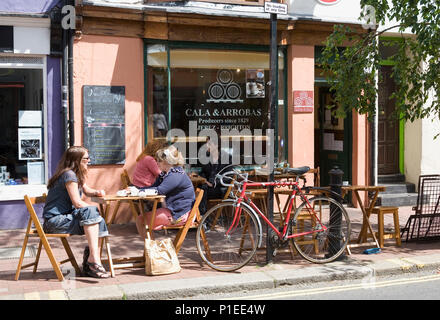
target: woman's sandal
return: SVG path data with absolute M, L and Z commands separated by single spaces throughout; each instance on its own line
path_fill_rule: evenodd
M 109 278 L 110 276 L 107 272 L 103 266 L 96 263 L 90 262 L 86 262 L 87 270 L 86 269 L 86 274 L 91 277 L 98 278 Z

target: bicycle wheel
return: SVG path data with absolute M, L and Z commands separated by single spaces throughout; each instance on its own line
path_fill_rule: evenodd
M 317 196 L 308 200 L 310 204 L 303 202 L 297 209 L 291 221 L 290 230 L 292 235 L 303 233 L 309 233 L 294 238 L 294 245 L 299 254 L 308 261 L 315 263 L 324 263 L 333 261 L 341 255 L 345 249 L 348 243 L 351 231 L 351 224 L 347 213 L 344 207 L 334 199 L 323 196 Z M 326 229 L 321 231 L 323 225 Z
M 261 240 L 261 231 L 257 219 L 258 219 L 252 211 L 242 205 L 240 207 L 241 212 L 234 223 L 234 217 L 236 206 L 234 202 L 223 202 L 210 209 L 203 217 L 197 230 L 196 237 L 197 250 L 201 258 L 205 262 L 212 268 L 219 271 L 233 271 L 242 267 L 248 263 L 254 255 Z

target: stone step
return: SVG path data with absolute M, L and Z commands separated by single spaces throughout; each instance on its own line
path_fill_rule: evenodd
M 396 183 L 382 183 L 378 184 L 386 187 L 386 191 L 381 193 L 382 194 L 388 194 L 409 193 L 414 193 L 416 192 L 416 188 L 415 184 L 406 182 L 398 182 Z
M 378 178 L 378 184 L 390 183 L 405 182 L 405 175 L 401 174 L 391 174 L 389 175 L 378 175 L 377 180 Z
M 417 193 L 380 193 L 376 203 L 377 206 L 415 206 L 417 202 Z

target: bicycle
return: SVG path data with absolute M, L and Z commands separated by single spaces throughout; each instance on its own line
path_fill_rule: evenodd
M 351 224 L 346 210 L 335 198 L 341 200 L 339 195 L 323 188 L 306 186 L 300 187 L 299 180 L 310 168 L 305 166 L 298 168 L 289 168 L 289 173 L 293 173 L 296 177 L 295 181 L 253 182 L 248 180 L 248 174 L 235 170 L 215 176 L 223 186 L 234 185 L 237 191 L 232 197 L 213 207 L 204 214 L 199 224 L 196 235 L 197 250 L 202 260 L 212 268 L 219 271 L 235 271 L 246 265 L 256 253 L 257 248 L 261 247 L 263 236 L 261 218 L 269 227 L 268 237 L 271 244 L 276 249 L 286 245 L 288 241 L 293 240 L 293 244 L 300 256 L 313 263 L 325 263 L 333 261 L 341 255 L 347 246 L 351 230 Z M 281 187 L 287 187 L 292 190 L 288 200 L 288 206 L 284 221 L 280 221 L 277 226 L 270 221 L 248 196 L 247 187 L 270 187 L 276 188 Z M 297 195 L 302 202 L 291 215 Z M 232 183 L 226 184 L 223 179 L 230 179 Z

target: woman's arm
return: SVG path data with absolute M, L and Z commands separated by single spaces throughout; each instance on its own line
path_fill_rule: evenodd
M 105 191 L 104 190 L 100 190 L 94 189 L 90 187 L 85 184 L 84 183 L 83 188 L 84 194 L 89 197 L 91 197 L 96 196 L 101 197 L 105 195 Z
M 87 203 L 81 199 L 78 186 L 78 183 L 73 181 L 67 181 L 65 185 L 70 198 L 72 203 L 75 208 L 80 208 L 89 206 L 91 205 Z
M 180 180 L 180 174 L 168 174 L 163 180 L 161 184 L 156 187 L 158 194 L 165 195 L 166 195 L 172 191 L 177 187 L 178 187 Z

